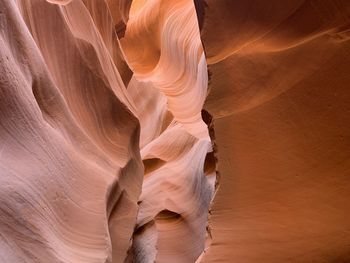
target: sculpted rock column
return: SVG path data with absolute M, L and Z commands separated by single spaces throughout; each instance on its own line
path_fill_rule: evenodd
M 207 226 L 209 205 L 213 196 L 216 174 L 216 170 L 211 168 L 210 158 L 205 157 L 213 151 L 206 124 L 203 122 L 201 112 L 207 92 L 207 68 L 200 38 L 198 25 L 193 1 L 157 1 L 133 1 L 131 7 L 125 35 L 120 41 L 127 61 L 134 74 L 128 86 L 128 92 L 134 99 L 141 125 L 141 154 L 145 168 L 145 176 L 139 203 L 139 210 L 136 228 L 133 239 L 133 247 L 130 251 L 129 259 L 138 262 L 195 262 L 207 246 L 206 241 L 210 239 Z
M 0 60 L 0 150 L 0 234 L 0 262 L 123 262 L 127 255 L 136 218 L 138 197 L 140 193 L 143 173 L 139 147 L 139 122 L 135 116 L 136 112 L 119 73 L 113 56 L 117 43 L 111 43 L 112 38 L 105 38 L 98 29 L 97 14 L 91 16 L 83 2 L 77 0 L 58 5 L 38 0 L 24 1 L 0 1 Z M 98 11 L 107 14 L 100 23 L 105 25 L 104 29 L 113 34 L 111 19 L 102 5 Z

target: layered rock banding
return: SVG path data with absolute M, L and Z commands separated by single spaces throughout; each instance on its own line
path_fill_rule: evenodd
M 207 90 L 207 68 L 201 43 L 194 5 L 189 1 L 174 2 L 154 1 L 67 1 L 1 1 L 1 166 L 1 240 L 0 257 L 2 262 L 141 262 L 195 262 L 205 248 L 209 205 L 214 193 L 215 169 L 204 172 L 205 157 L 212 149 L 207 127 L 200 117 Z M 155 35 L 143 36 L 145 29 L 154 31 Z
M 349 130 L 350 94 L 347 90 L 350 80 L 350 48 L 349 44 L 350 6 L 347 0 L 277 1 L 193 0 L 1 0 L 0 8 L 0 262 L 220 262 L 348 262 L 350 241 L 349 182 Z

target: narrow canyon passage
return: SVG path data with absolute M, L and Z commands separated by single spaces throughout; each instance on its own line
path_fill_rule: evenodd
M 195 8 L 191 0 L 158 1 L 133 1 L 131 5 L 125 33 L 120 43 L 133 75 L 127 89 L 136 106 L 141 128 L 140 150 L 145 170 L 142 192 L 138 202 L 139 206 L 132 246 L 129 252 L 129 260 L 137 262 L 195 262 L 210 241 L 208 230 L 208 211 L 215 189 L 216 169 L 205 172 L 206 155 L 213 152 L 207 126 L 202 119 L 201 112 L 207 93 L 207 67 L 201 41 Z
M 208 220 L 209 207 L 215 191 L 216 165 L 207 125 L 202 119 L 202 108 L 207 95 L 208 75 L 194 4 L 190 0 L 172 1 L 64 1 L 1 1 L 1 13 L 5 15 L 2 21 L 2 72 L 6 73 L 2 79 L 2 99 L 4 108 L 1 119 L 4 135 L 2 139 L 12 147 L 1 156 L 4 189 L 1 196 L 1 259 L 7 262 L 195 262 L 210 243 Z M 20 164 L 15 168 L 11 163 L 15 161 Z M 21 206 L 14 210 L 19 201 Z M 7 102 L 10 97 L 14 103 Z
M 0 0 L 0 263 L 153 263 L 196 263 L 203 262 L 256 263 L 292 262 L 299 263 L 341 263 L 350 261 L 350 32 L 350 2 L 346 0 L 288 0 L 284 1 L 234 0 Z

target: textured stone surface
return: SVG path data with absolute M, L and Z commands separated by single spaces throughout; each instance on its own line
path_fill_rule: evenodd
M 1 0 L 0 5 L 0 262 L 27 263 L 47 262 L 74 263 L 120 262 L 151 263 L 235 262 L 240 263 L 273 262 L 321 263 L 350 261 L 350 137 L 350 32 L 350 3 L 346 0 L 290 0 L 286 1 L 224 0 Z

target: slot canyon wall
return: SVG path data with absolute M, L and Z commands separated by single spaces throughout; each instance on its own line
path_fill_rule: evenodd
M 197 11 L 201 25 L 201 33 L 210 75 L 209 85 L 210 91 L 204 107 L 213 115 L 220 176 L 220 187 L 213 204 L 211 220 L 212 245 L 202 262 L 350 262 L 350 256 L 350 91 L 350 2 L 345 0 L 240 1 L 220 0 L 196 1 Z
M 226 0 L 0 0 L 0 262 L 78 262 L 163 262 L 167 263 L 222 262 L 348 262 L 350 258 L 350 94 L 348 90 L 350 81 L 350 3 L 346 0 L 290 0 L 286 1 Z

